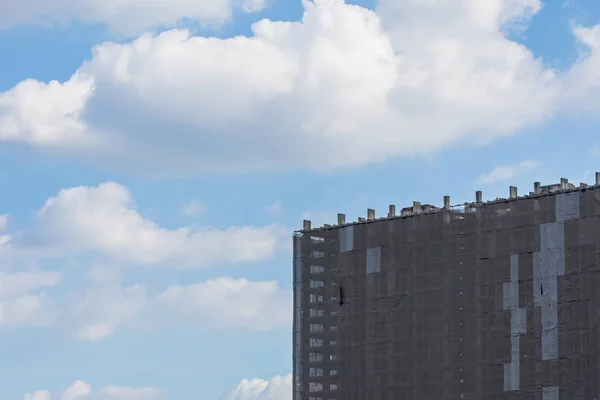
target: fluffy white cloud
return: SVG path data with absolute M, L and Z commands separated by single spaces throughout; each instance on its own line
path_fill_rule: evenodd
M 545 67 L 527 48 L 509 39 L 505 32 L 523 25 L 542 8 L 539 0 L 431 0 L 381 0 L 376 12 L 335 0 L 305 1 L 305 13 L 302 22 L 279 22 L 263 20 L 253 26 L 254 36 L 223 39 L 192 36 L 186 30 L 172 30 L 156 36 L 147 34 L 128 44 L 104 43 L 94 48 L 93 55 L 68 81 L 44 83 L 29 80 L 0 95 L 0 140 L 25 142 L 42 149 L 60 151 L 100 163 L 109 160 L 113 168 L 126 168 L 154 174 L 190 174 L 214 170 L 242 170 L 278 166 L 301 166 L 318 169 L 367 163 L 395 156 L 432 151 L 454 142 L 483 143 L 551 118 L 568 97 L 582 102 L 590 96 L 600 75 L 597 65 L 596 28 L 575 30 L 577 37 L 588 44 L 588 50 L 570 73 L 560 74 Z
M 518 174 L 531 171 L 537 167 L 539 163 L 535 161 L 524 161 L 519 163 L 511 165 L 497 167 L 488 173 L 482 175 L 477 179 L 476 183 L 481 184 L 489 184 L 506 181 L 515 178 Z
M 39 391 L 25 395 L 23 400 L 167 400 L 167 395 L 162 391 L 154 387 L 140 388 L 110 386 L 102 387 L 97 391 L 93 391 L 91 385 L 79 380 L 61 392 L 53 394 L 49 391 Z
M 165 392 L 157 388 L 152 387 L 140 388 L 109 386 L 102 387 L 96 391 L 93 391 L 91 385 L 78 380 L 62 392 L 53 394 L 49 391 L 39 391 L 25 395 L 23 400 L 166 400 L 170 397 Z M 278 376 L 274 377 L 269 380 L 255 379 L 250 380 L 246 379 L 242 380 L 239 385 L 228 394 L 222 397 L 221 400 L 291 400 L 292 396 L 292 375 L 284 376 Z
M 0 272 L 0 299 L 20 296 L 40 288 L 53 286 L 59 283 L 61 277 L 58 272 L 28 272 L 6 273 Z
M 189 322 L 196 321 L 204 326 L 233 327 L 248 327 L 261 331 L 266 331 L 285 326 L 291 326 L 292 297 L 289 292 L 281 289 L 275 281 L 254 282 L 244 279 L 220 278 L 199 284 L 186 286 L 172 285 L 158 296 L 159 303 L 170 311 L 167 315 L 184 315 Z
M 0 327 L 5 326 L 9 326 L 25 324 L 34 325 L 46 325 L 51 318 L 45 310 L 47 306 L 45 303 L 45 295 L 41 294 L 39 295 L 29 295 L 20 297 L 13 299 L 0 301 Z
M 0 2 L 0 28 L 6 28 L 23 24 L 66 24 L 72 21 L 78 21 L 86 23 L 99 23 L 106 24 L 110 30 L 118 34 L 128 35 L 141 33 L 148 29 L 163 26 L 174 26 L 182 20 L 199 20 L 205 23 L 218 24 L 228 20 L 231 16 L 233 9 L 240 9 L 247 12 L 253 12 L 260 11 L 265 5 L 263 0 L 155 0 L 150 2 L 131 0 L 105 0 L 101 1 L 87 0 L 24 0 L 17 2 Z
M 245 379 L 242 380 L 239 385 L 228 394 L 224 396 L 221 400 L 292 400 L 292 375 L 288 375 L 284 377 L 279 376 L 266 380 L 256 378 L 251 380 Z
M 41 289 L 48 287 L 54 286 L 60 282 L 60 274 L 56 272 L 19 272 L 17 273 L 0 273 L 0 327 L 23 324 L 42 325 L 49 323 L 52 318 L 52 309 L 45 294 Z
M 243 227 L 222 230 L 181 228 L 172 230 L 162 228 L 139 214 L 129 191 L 119 184 L 108 182 L 95 187 L 77 187 L 63 190 L 45 202 L 30 227 L 6 237 L 0 252 L 2 259 L 18 265 L 36 264 L 52 257 L 62 264 L 67 257 L 90 265 L 90 285 L 80 285 L 66 296 L 55 293 L 47 297 L 44 289 L 59 284 L 61 273 L 35 270 L 0 272 L 0 326 L 24 324 L 49 324 L 68 331 L 81 339 L 95 341 L 111 335 L 121 328 L 163 328 L 183 322 L 198 328 L 246 328 L 256 330 L 270 330 L 290 324 L 291 295 L 275 282 L 257 282 L 244 279 L 222 278 L 184 286 L 166 286 L 160 291 L 151 291 L 143 284 L 132 282 L 124 283 L 118 268 L 130 265 L 162 265 L 174 267 L 203 267 L 232 262 L 259 261 L 269 258 L 283 246 L 284 230 L 276 227 L 257 228 Z
M 56 285 L 60 279 L 59 273 L 30 272 L 10 274 L 0 273 L 0 327 L 26 324 L 33 325 L 52 325 L 82 340 L 97 341 L 110 336 L 123 329 L 140 331 L 150 329 L 167 330 L 171 327 L 184 325 L 190 329 L 215 330 L 236 328 L 258 331 L 269 331 L 291 325 L 292 296 L 289 290 L 282 289 L 275 281 L 254 281 L 224 277 L 195 284 L 168 286 L 154 293 L 142 284 L 122 284 L 120 276 L 103 268 L 95 268 L 90 275 L 90 285 L 80 282 L 79 288 L 64 297 L 51 297 L 42 292 L 43 288 Z
M 149 299 L 146 288 L 142 285 L 136 284 L 123 287 L 109 284 L 96 285 L 79 295 L 70 296 L 74 306 L 67 309 L 65 325 L 69 327 L 75 331 L 75 336 L 81 339 L 92 341 L 100 340 L 112 335 L 121 327 L 130 327 L 140 323 L 140 314 L 148 304 Z M 154 320 L 162 317 L 151 312 L 150 319 Z
M 182 228 L 171 230 L 162 228 L 152 221 L 141 216 L 135 209 L 135 203 L 126 187 L 109 181 L 96 187 L 78 187 L 62 190 L 55 197 L 49 198 L 38 212 L 35 223 L 27 229 L 14 235 L 5 244 L 14 251 L 29 254 L 33 252 L 41 257 L 57 257 L 80 254 L 96 254 L 121 263 L 145 265 L 165 265 L 173 267 L 202 267 L 219 262 L 236 262 L 264 260 L 271 257 L 278 247 L 278 241 L 283 238 L 283 230 L 276 227 L 231 227 L 223 230 Z
M 564 107 L 572 111 L 584 111 L 596 113 L 600 112 L 600 24 L 593 27 L 587 27 L 575 26 L 574 31 L 575 35 L 583 50 L 581 57 L 569 72 L 566 81 L 566 93 L 563 99 L 564 103 Z
M 143 285 L 137 284 L 123 286 L 115 281 L 96 282 L 92 287 L 70 296 L 67 308 L 62 315 L 63 319 L 57 321 L 59 325 L 75 333 L 78 338 L 91 341 L 97 341 L 112 335 L 120 329 L 169 329 L 169 327 L 184 325 L 190 329 L 206 330 L 240 328 L 258 331 L 269 331 L 291 325 L 292 296 L 290 292 L 279 287 L 276 282 L 263 282 L 225 277 L 190 285 L 171 285 L 161 292 L 152 294 Z

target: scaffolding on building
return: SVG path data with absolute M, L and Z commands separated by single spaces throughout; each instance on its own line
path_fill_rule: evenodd
M 562 178 L 560 184 L 544 186 L 537 182 L 527 196 L 518 196 L 516 187 L 510 187 L 508 198 L 484 202 L 480 191 L 476 192 L 475 201 L 451 207 L 449 196 L 444 197 L 443 207 L 414 203 L 396 215 L 396 207 L 391 204 L 386 218 L 376 219 L 374 209 L 367 210 L 367 217 L 346 224 L 345 214 L 338 214 L 338 224 L 312 228 L 310 221 L 304 221 L 303 229 L 294 233 L 294 318 L 293 339 L 294 385 L 293 400 L 510 399 L 590 400 L 599 398 L 600 324 L 600 292 L 592 290 L 600 285 L 600 173 L 596 173 L 596 186 L 574 185 Z

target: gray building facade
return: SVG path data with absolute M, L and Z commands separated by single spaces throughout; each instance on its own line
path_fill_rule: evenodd
M 392 205 L 387 217 L 377 219 L 373 210 L 368 210 L 368 218 L 346 224 L 344 215 L 338 214 L 338 224 L 313 229 L 306 220 L 302 230 L 294 233 L 294 329 L 293 334 L 294 400 L 480 400 L 485 399 L 598 400 L 600 385 L 600 174 L 596 174 L 596 186 L 574 186 L 563 179 L 560 184 L 545 186 L 536 183 L 530 195 L 518 197 L 516 188 L 511 187 L 509 198 L 484 203 L 478 191 L 475 202 L 452 208 L 447 196 L 441 208 L 417 203 L 397 215 Z

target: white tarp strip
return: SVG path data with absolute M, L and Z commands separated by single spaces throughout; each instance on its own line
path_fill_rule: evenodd
M 564 273 L 564 236 L 563 223 L 559 222 L 540 225 L 540 230 L 541 250 L 540 254 L 541 284 L 542 332 L 541 334 L 542 360 L 552 360 L 558 358 L 558 320 L 557 287 L 557 277 Z
M 519 308 L 519 256 L 516 254 L 510 256 L 510 282 L 503 283 L 503 292 L 504 310 L 511 310 L 511 362 L 504 364 L 504 390 L 509 391 L 520 390 L 520 334 L 526 333 L 526 310 L 523 308 Z
M 381 264 L 380 266 L 381 258 L 381 250 L 380 246 L 375 248 L 368 248 L 366 258 L 366 274 L 381 273 Z
M 579 218 L 579 213 L 580 203 L 579 205 L 580 193 L 578 192 L 573 192 L 569 193 L 561 193 L 556 196 L 556 222 L 563 222 L 568 220 L 577 219 Z
M 544 387 L 542 391 L 542 400 L 559 400 L 559 388 L 555 386 L 553 387 Z
M 511 366 L 510 370 L 511 386 L 511 390 L 520 390 L 520 337 L 518 334 L 514 335 L 514 333 L 511 337 Z
M 565 271 L 564 242 L 564 224 L 560 222 L 541 224 L 540 227 L 540 245 L 541 249 L 540 256 L 540 263 L 542 268 L 546 267 L 553 271 L 557 271 L 557 276 L 563 276 Z
M 511 311 L 511 332 L 514 336 L 516 333 L 521 334 L 526 334 L 526 308 L 517 308 L 512 310 Z
M 354 239 L 353 230 L 354 226 L 347 226 L 339 229 L 340 240 L 339 239 L 340 247 L 340 252 L 347 252 L 353 250 Z

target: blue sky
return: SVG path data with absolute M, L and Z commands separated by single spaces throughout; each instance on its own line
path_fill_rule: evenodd
M 155 2 L 154 8 L 119 0 L 83 6 L 73 0 L 60 7 L 33 0 L 26 5 L 0 2 L 0 216 L 0 303 L 0 398 L 22 400 L 113 399 L 290 400 L 291 344 L 291 235 L 305 217 L 317 225 L 334 222 L 339 211 L 353 221 L 371 207 L 384 216 L 390 203 L 404 208 L 414 201 L 439 205 L 446 194 L 457 204 L 474 198 L 475 190 L 483 190 L 484 198 L 507 197 L 509 184 L 527 194 L 535 182 L 594 182 L 594 172 L 600 170 L 600 4 L 592 0 L 541 3 L 537 0 L 437 1 L 398 0 L 362 1 L 320 0 L 262 1 L 186 0 Z

